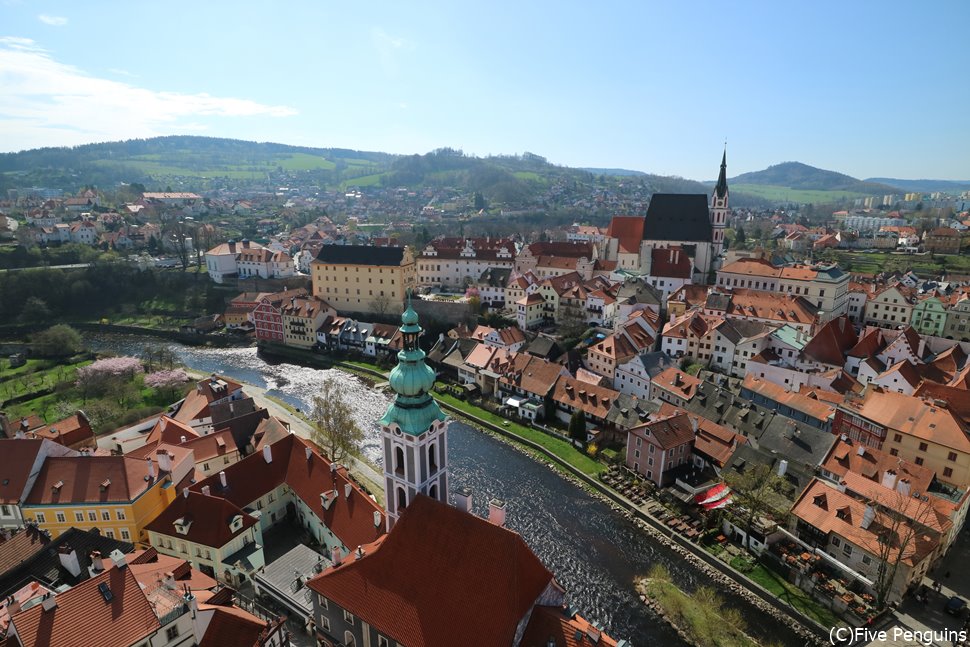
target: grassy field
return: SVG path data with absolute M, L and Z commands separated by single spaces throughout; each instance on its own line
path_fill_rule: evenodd
M 750 572 L 746 573 L 747 577 L 759 584 L 779 599 L 825 627 L 840 625 L 840 619 L 829 609 L 817 601 L 809 594 L 783 579 L 780 575 L 761 564 L 757 564 Z
M 346 180 L 341 183 L 341 188 L 344 190 L 351 187 L 361 187 L 376 186 L 380 184 L 382 176 L 383 178 L 386 173 L 375 173 L 377 174 L 366 175 Z
M 505 428 L 541 446 L 586 474 L 594 476 L 606 470 L 607 466 L 593 459 L 564 440 L 559 439 L 542 432 L 522 425 L 482 409 L 441 391 L 436 391 L 434 395 L 439 400 L 477 417 Z
M 735 193 L 742 193 L 755 196 L 775 202 L 814 203 L 832 203 L 847 199 L 853 199 L 867 196 L 868 194 L 849 191 L 833 191 L 792 189 L 787 187 L 772 185 L 748 184 L 735 184 L 730 186 L 731 191 Z
M 168 155 L 139 155 L 124 159 L 101 160 L 94 163 L 104 167 L 123 167 L 134 168 L 153 176 L 170 176 L 203 178 L 226 177 L 237 179 L 247 179 L 280 169 L 286 171 L 333 170 L 337 165 L 325 157 L 303 153 L 273 155 L 271 159 L 249 164 L 220 164 L 216 162 L 179 163 L 176 156 Z M 374 165 L 364 160 L 355 160 L 352 166 L 364 169 Z
M 67 382 L 74 383 L 77 369 L 91 363 L 89 360 L 66 363 L 59 363 L 53 360 L 35 359 L 28 360 L 26 365 L 12 370 L 9 366 L 9 360 L 0 358 L 0 401 L 7 400 L 45 389 L 54 387 L 60 383 Z M 11 405 L 8 410 L 17 416 L 23 415 L 22 405 Z
M 758 643 L 746 634 L 746 625 L 739 611 L 735 609 L 725 608 L 723 598 L 708 587 L 700 587 L 690 596 L 671 582 L 668 572 L 661 566 L 655 566 L 651 571 L 649 577 L 639 581 L 637 587 L 639 591 L 660 605 L 669 619 L 689 636 L 691 644 L 701 647 L 758 647 Z

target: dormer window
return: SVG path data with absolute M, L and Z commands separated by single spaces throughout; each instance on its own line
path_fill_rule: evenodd
M 242 528 L 243 524 L 243 516 L 237 514 L 230 519 L 229 527 L 232 532 L 237 532 Z
M 185 535 L 188 533 L 193 520 L 182 517 L 175 520 L 174 525 L 175 529 L 178 534 Z
M 107 490 L 111 483 L 110 479 L 106 479 L 100 483 L 100 490 L 101 492 L 105 492 Z

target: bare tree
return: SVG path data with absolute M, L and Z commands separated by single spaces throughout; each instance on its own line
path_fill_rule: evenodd
M 725 479 L 731 489 L 733 498 L 743 510 L 743 521 L 746 534 L 745 547 L 750 549 L 750 536 L 755 519 L 760 516 L 772 516 L 778 522 L 786 514 L 787 502 L 783 494 L 791 486 L 767 464 L 757 464 L 743 472 L 731 471 L 724 472 Z
M 865 517 L 872 515 L 871 520 L 863 518 L 863 527 L 869 530 L 873 538 L 861 548 L 876 556 L 877 568 L 874 583 L 875 601 L 877 608 L 881 609 L 887 606 L 901 563 L 920 553 L 921 548 L 918 544 L 924 537 L 930 541 L 930 535 L 937 535 L 937 542 L 942 538 L 933 526 L 938 526 L 935 510 L 927 497 L 912 497 L 894 490 L 882 497 L 876 497 L 868 502 L 872 512 L 867 511 Z
M 373 299 L 373 311 L 383 318 L 388 313 L 390 306 L 390 299 L 387 295 L 382 293 Z
M 163 233 L 163 238 L 165 245 L 170 248 L 178 257 L 183 270 L 186 271 L 188 267 L 190 259 L 190 243 L 192 231 L 188 225 L 183 221 L 172 220 L 166 224 Z
M 357 452 L 364 437 L 364 433 L 359 427 L 353 417 L 351 407 L 346 400 L 345 388 L 342 383 L 333 378 L 326 378 L 321 386 L 320 394 L 313 399 L 314 405 L 310 418 L 314 425 L 312 440 L 324 450 L 332 462 L 341 462 L 349 455 Z

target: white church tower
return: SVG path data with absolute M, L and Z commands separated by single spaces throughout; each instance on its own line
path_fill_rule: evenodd
M 729 206 L 729 193 L 726 175 L 726 147 L 725 147 L 717 183 L 712 196 L 710 208 L 712 231 L 713 252 L 712 257 L 716 259 L 723 255 L 725 230 L 726 231 Z
M 417 313 L 412 309 L 409 294 L 407 307 L 402 316 L 402 349 L 398 354 L 398 364 L 390 373 L 389 384 L 397 396 L 380 421 L 383 448 L 387 529 L 389 531 L 405 508 L 420 493 L 448 504 L 448 467 L 447 434 L 449 421 L 430 394 L 435 382 L 435 372 L 425 362 L 425 353 L 419 347 L 418 340 L 422 330 Z

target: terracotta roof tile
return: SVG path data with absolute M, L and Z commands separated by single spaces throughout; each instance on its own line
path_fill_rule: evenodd
M 455 645 L 495 645 L 512 644 L 518 625 L 539 597 L 554 581 L 551 574 L 517 533 L 419 494 L 378 547 L 371 547 L 361 559 L 348 558 L 341 566 L 328 569 L 307 584 L 311 588 L 399 643 L 429 647 L 451 647 Z
M 102 574 L 85 581 L 56 596 L 57 607 L 46 612 L 40 604 L 15 615 L 12 622 L 23 647 L 114 647 L 132 645 L 147 638 L 160 629 L 159 621 L 129 568 L 110 568 Z M 110 591 L 111 599 L 107 603 L 99 588 L 103 584 Z
M 547 606 L 535 606 L 528 625 L 520 643 L 521 647 L 584 647 L 588 645 L 597 645 L 603 647 L 616 647 L 617 642 L 580 616 L 559 608 Z

